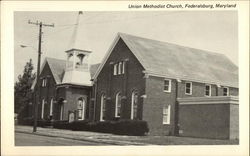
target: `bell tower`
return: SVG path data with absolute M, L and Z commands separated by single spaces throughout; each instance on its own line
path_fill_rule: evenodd
M 91 82 L 90 80 L 91 78 L 89 68 L 89 56 L 91 52 L 91 51 L 84 50 L 72 48 L 72 49 L 66 51 L 67 58 L 66 63 L 65 73 L 63 79 L 62 83 L 74 84 L 78 85 L 82 85 L 91 86 Z
M 76 49 L 71 49 L 66 51 L 67 58 L 66 65 L 66 71 L 69 70 L 85 71 L 89 71 L 89 63 L 88 58 L 89 60 L 89 55 L 91 52 L 91 51 Z
M 91 86 L 91 79 L 89 63 L 89 57 L 91 53 L 91 50 L 83 50 L 81 49 L 86 49 L 86 43 L 88 42 L 83 42 L 83 38 L 87 39 L 87 36 L 83 33 L 80 31 L 84 30 L 82 26 L 80 27 L 81 20 L 80 16 L 83 12 L 79 11 L 76 21 L 76 23 L 71 39 L 69 43 L 69 50 L 66 51 L 66 64 L 64 76 L 62 82 L 62 83 L 67 84 L 71 84 L 85 86 Z

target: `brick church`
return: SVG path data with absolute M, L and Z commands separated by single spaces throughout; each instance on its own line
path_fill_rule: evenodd
M 51 58 L 46 58 L 41 68 L 40 79 L 33 84 L 34 96 L 39 90 L 39 99 L 34 99 L 34 102 L 38 102 L 38 118 L 42 120 L 79 120 L 104 121 L 128 119 L 135 120 L 143 120 L 147 122 L 149 129 L 149 134 L 156 135 L 176 135 L 200 137 L 221 138 L 238 138 L 238 74 L 238 67 L 235 65 L 224 55 L 186 47 L 159 41 L 143 38 L 122 33 L 118 33 L 105 56 L 103 60 L 100 64 L 90 64 L 88 61 L 92 51 L 82 49 L 72 48 L 66 51 L 67 60 L 62 60 Z

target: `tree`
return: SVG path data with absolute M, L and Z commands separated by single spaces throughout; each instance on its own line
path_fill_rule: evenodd
M 34 69 L 32 61 L 32 59 L 30 59 L 26 64 L 23 71 L 23 74 L 18 76 L 18 80 L 19 81 L 15 82 L 14 93 L 14 105 L 15 105 L 14 109 L 15 113 L 22 114 L 25 116 L 25 114 L 27 114 L 29 103 L 32 101 L 32 92 L 31 87 L 33 82 L 34 82 L 36 75 L 35 73 L 32 73 L 33 69 Z

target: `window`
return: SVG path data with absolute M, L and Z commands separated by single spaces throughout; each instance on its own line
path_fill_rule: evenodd
M 78 101 L 77 110 L 78 108 L 78 119 L 80 120 L 84 120 L 85 118 L 85 103 L 86 103 L 84 99 L 83 98 L 79 98 Z
M 132 92 L 131 103 L 131 119 L 136 119 L 137 118 L 137 114 L 138 102 L 138 93 L 134 91 Z
M 50 107 L 50 116 L 54 115 L 53 114 L 53 98 L 51 98 Z
M 185 82 L 185 94 L 191 95 L 192 93 L 192 83 L 191 82 L 187 82 L 186 84 Z
M 223 90 L 223 96 L 229 96 L 229 88 L 228 87 L 224 87 Z
M 171 92 L 171 80 L 167 79 L 165 79 L 164 82 L 164 92 Z
M 121 93 L 117 93 L 116 96 L 116 102 L 115 113 L 115 117 L 120 117 L 121 111 Z
M 104 121 L 105 120 L 106 108 L 106 97 L 104 93 L 101 97 L 101 106 L 100 117 L 100 121 Z
M 170 110 L 171 108 L 169 104 L 168 106 L 164 107 L 163 110 L 163 124 L 170 124 Z
M 112 74 L 117 75 L 117 64 L 114 64 L 114 72 L 113 70 L 114 73 Z
M 62 102 L 60 105 L 60 120 L 63 120 L 63 114 L 64 106 Z
M 211 85 L 205 85 L 205 96 L 211 96 Z
M 46 87 L 47 81 L 46 77 L 45 79 L 44 77 L 42 80 L 42 87 Z
M 113 74 L 116 75 L 124 74 L 125 72 L 125 62 L 121 61 L 122 62 L 119 62 L 115 64 L 114 63 L 114 67 Z
M 43 99 L 42 102 L 41 115 L 41 119 L 44 119 L 44 111 L 45 99 Z
M 120 63 L 119 61 L 118 66 L 118 75 L 122 74 L 122 66 L 123 66 L 121 61 Z
M 126 73 L 125 72 L 125 62 L 122 62 L 122 74 Z

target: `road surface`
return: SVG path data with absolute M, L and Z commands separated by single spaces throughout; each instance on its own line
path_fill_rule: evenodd
M 67 146 L 92 145 L 105 145 L 102 143 L 103 144 L 93 142 L 76 140 L 68 139 L 57 137 L 42 136 L 33 134 L 21 133 L 15 132 L 15 146 Z

